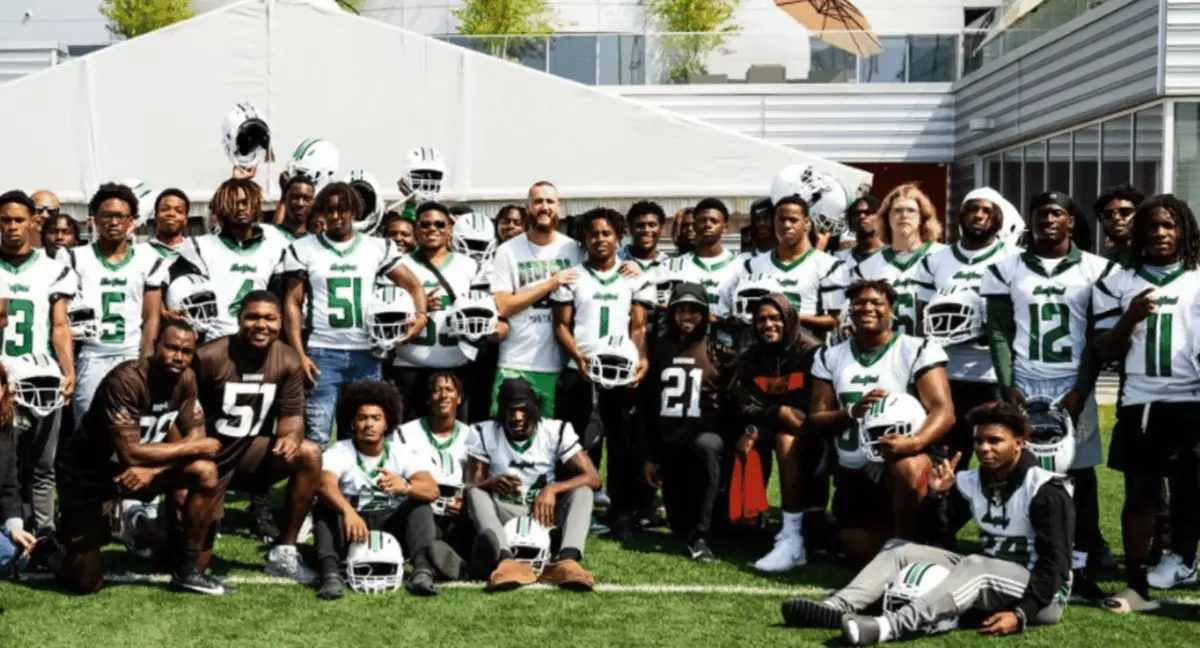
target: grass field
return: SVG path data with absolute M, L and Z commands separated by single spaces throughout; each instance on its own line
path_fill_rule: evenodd
M 537 588 L 492 596 L 470 586 L 447 588 L 435 599 L 419 599 L 403 593 L 380 596 L 349 595 L 333 603 L 316 601 L 311 590 L 262 578 L 263 553 L 260 544 L 238 535 L 226 535 L 218 541 L 216 570 L 233 576 L 240 590 L 236 596 L 216 598 L 170 594 L 161 581 L 112 583 L 96 596 L 82 597 L 60 594 L 45 579 L 19 584 L 0 583 L 0 646 L 206 646 L 229 645 L 288 646 L 394 645 L 421 646 L 533 646 L 542 645 L 603 646 L 733 646 L 838 644 L 836 633 L 783 628 L 778 605 L 792 594 L 820 597 L 824 590 L 844 584 L 851 572 L 842 566 L 817 563 L 778 577 L 762 577 L 751 570 L 752 561 L 769 548 L 770 536 L 715 545 L 719 560 L 708 566 L 693 564 L 682 556 L 682 545 L 664 533 L 648 533 L 621 547 L 606 538 L 590 538 L 585 565 L 594 571 L 600 591 L 583 595 Z M 1200 592 L 1186 590 L 1170 592 L 1179 602 L 1152 616 L 1128 617 L 1073 603 L 1059 626 L 1035 629 L 1019 637 L 1000 641 L 1013 646 L 1052 646 L 1056 648 L 1115 646 L 1183 646 L 1200 644 Z M 1122 499 L 1119 475 L 1101 468 L 1102 528 L 1114 551 L 1120 555 L 1119 510 Z M 114 548 L 106 556 L 109 574 L 146 575 L 148 566 Z M 967 631 L 918 640 L 921 646 L 963 645 L 988 641 Z M 1106 443 L 1113 408 L 1106 407 L 1101 414 Z M 1119 588 L 1116 573 L 1105 587 L 1112 592 Z M 245 522 L 244 515 L 231 513 L 230 523 Z M 973 539 L 973 527 L 964 531 L 963 540 Z

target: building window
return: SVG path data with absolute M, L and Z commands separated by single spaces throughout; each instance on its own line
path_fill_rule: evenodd
M 1069 133 L 1049 139 L 1047 157 L 1048 177 L 1046 189 L 1070 193 L 1071 171 L 1071 137 Z
M 1001 186 L 997 188 L 1005 198 L 1018 208 L 1024 215 L 1025 206 L 1022 198 L 1023 160 L 1023 149 L 1018 148 L 1002 152 L 1002 165 Z
M 1101 130 L 1099 124 L 1075 131 L 1073 185 L 1071 194 L 1076 203 L 1083 208 L 1088 217 L 1087 225 L 1092 234 L 1092 240 L 1096 241 L 1103 237 L 1096 236 L 1097 224 L 1091 208 L 1099 194 L 1099 169 Z
M 595 85 L 597 81 L 597 37 L 591 34 L 564 34 L 549 37 L 549 71 L 554 75 L 588 85 Z
M 1101 171 L 1101 190 L 1116 185 L 1129 183 L 1131 179 L 1132 145 L 1132 126 L 1133 114 L 1118 117 L 1102 123 L 1103 135 L 1103 153 Z
M 1132 185 L 1149 195 L 1156 194 L 1162 191 L 1163 118 L 1163 106 L 1157 105 L 1135 113 L 1134 140 L 1133 147 L 1134 155 Z
M 645 37 L 640 35 L 610 35 L 598 35 L 599 77 L 599 85 L 641 85 L 645 83 Z
M 883 49 L 879 54 L 863 59 L 862 70 L 862 81 L 868 83 L 904 83 L 907 77 L 908 38 L 904 37 L 879 37 Z
M 955 70 L 957 60 L 958 36 L 938 35 L 934 36 L 909 36 L 909 71 L 907 82 L 952 82 L 956 79 Z
M 1174 166 L 1174 194 L 1192 203 L 1200 200 L 1200 103 L 1178 102 L 1175 105 L 1174 135 L 1175 139 Z
M 1046 140 L 1026 146 L 1024 154 L 1024 178 L 1025 178 L 1022 202 L 1026 205 L 1033 197 L 1047 190 L 1045 177 L 1046 169 Z

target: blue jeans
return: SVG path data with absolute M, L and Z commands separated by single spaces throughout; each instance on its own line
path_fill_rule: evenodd
M 8 573 L 12 566 L 12 562 L 17 555 L 19 551 L 17 547 L 6 532 L 0 530 L 0 575 Z M 28 562 L 29 557 L 25 556 L 20 559 L 18 570 L 23 569 Z
M 318 348 L 310 348 L 307 355 L 317 367 L 320 373 L 317 377 L 317 384 L 307 395 L 305 408 L 306 422 L 306 438 L 318 444 L 323 452 L 330 444 L 338 397 L 343 386 L 362 380 L 381 380 L 381 367 L 379 359 L 372 356 L 370 350 L 342 350 Z

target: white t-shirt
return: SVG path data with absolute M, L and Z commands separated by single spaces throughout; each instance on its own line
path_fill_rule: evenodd
M 544 246 L 533 244 L 526 234 L 519 235 L 501 245 L 496 252 L 491 287 L 493 294 L 503 292 L 514 293 L 543 282 L 558 272 L 581 263 L 585 255 L 577 241 L 557 232 L 552 242 Z M 561 372 L 563 364 L 561 350 L 554 337 L 551 303 L 548 297 L 509 318 L 510 333 L 500 345 L 498 366 L 504 368 L 549 373 Z
M 434 299 L 440 299 L 440 309 L 428 311 L 428 323 L 421 335 L 396 350 L 393 366 L 408 367 L 454 368 L 465 364 L 469 361 L 460 349 L 458 338 L 453 335 L 448 320 L 452 300 L 435 275 L 413 252 L 403 257 L 401 263 L 416 276 L 426 294 L 438 289 Z M 478 269 L 476 262 L 468 256 L 451 252 L 438 269 L 453 289 L 455 299 L 466 299 Z
M 570 423 L 552 419 L 542 419 L 533 436 L 519 444 L 510 441 L 501 426 L 494 421 L 486 421 L 475 425 L 467 449 L 469 457 L 488 464 L 488 478 L 508 474 L 517 476 L 522 483 L 518 493 L 507 498 L 496 498 L 516 504 L 531 504 L 540 489 L 555 482 L 555 470 L 558 464 L 564 464 L 582 450 L 579 439 Z
M 376 487 L 380 470 L 384 469 L 409 482 L 414 475 L 423 472 L 434 474 L 435 468 L 429 456 L 404 445 L 396 445 L 389 442 L 384 444 L 384 453 L 377 457 L 367 457 L 358 452 L 350 438 L 333 443 L 323 454 L 323 471 L 337 475 L 340 491 L 358 511 L 364 512 L 395 509 L 403 503 L 404 497 L 379 491 Z

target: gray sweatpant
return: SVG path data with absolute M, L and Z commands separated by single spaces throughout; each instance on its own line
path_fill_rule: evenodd
M 956 619 L 970 609 L 992 612 L 1011 609 L 1022 597 L 1029 581 L 1030 572 L 1018 564 L 981 555 L 964 556 L 933 547 L 893 539 L 848 585 L 833 595 L 826 603 L 844 612 L 858 612 L 881 599 L 887 586 L 892 583 L 906 566 L 919 562 L 927 562 L 943 566 L 950 571 L 949 576 L 926 595 L 897 611 L 884 613 L 898 637 L 946 620 Z M 1032 625 L 1051 625 L 1059 622 L 1066 605 L 1066 600 L 1057 598 L 1027 621 Z
M 582 554 L 590 528 L 593 505 L 593 495 L 591 489 L 580 487 L 558 497 L 555 514 L 556 524 L 562 531 L 561 549 L 576 549 Z M 467 511 L 475 526 L 476 534 L 490 529 L 500 541 L 501 550 L 509 550 L 508 540 L 504 531 L 504 524 L 513 518 L 529 515 L 531 510 L 529 506 L 496 501 L 489 492 L 476 488 L 466 490 L 464 498 Z
M 24 407 L 17 407 L 14 418 L 13 429 L 17 443 L 22 493 L 22 499 L 31 505 L 33 512 L 33 533 L 54 529 L 55 511 L 55 464 L 62 412 L 61 408 L 42 418 L 37 417 Z

